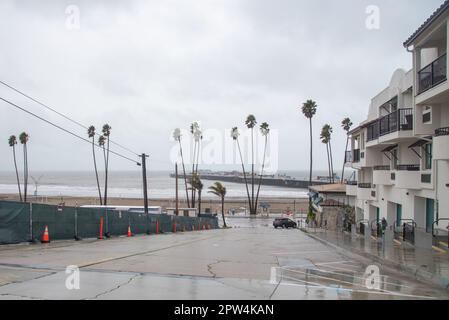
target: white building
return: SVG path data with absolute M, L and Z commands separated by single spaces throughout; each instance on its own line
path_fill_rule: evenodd
M 405 224 L 406 238 L 417 246 L 429 248 L 447 241 L 447 227 L 449 223 L 449 92 L 447 53 L 448 49 L 449 1 L 447 1 L 403 44 L 413 55 L 413 69 L 409 71 L 397 70 L 393 75 L 388 87 L 373 98 L 370 105 L 367 119 L 351 132 L 351 151 L 347 152 L 347 165 L 357 170 L 357 184 L 347 184 L 347 195 L 355 197 L 357 226 L 361 224 L 375 235 L 380 220 L 385 217 L 390 227 L 385 235 L 392 241 L 393 231 L 402 238 Z

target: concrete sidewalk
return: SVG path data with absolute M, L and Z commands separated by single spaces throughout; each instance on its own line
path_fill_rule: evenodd
M 313 238 L 334 248 L 343 254 L 351 257 L 357 255 L 365 258 L 367 262 L 371 261 L 378 264 L 382 267 L 391 268 L 410 275 L 421 281 L 429 282 L 449 290 L 449 254 L 446 252 L 417 248 L 407 243 L 396 240 L 386 245 L 383 244 L 381 239 L 366 239 L 362 236 L 339 232 L 317 229 L 300 229 Z

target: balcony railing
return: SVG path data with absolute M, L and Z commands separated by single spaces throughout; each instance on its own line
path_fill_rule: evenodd
M 391 169 L 389 165 L 384 165 L 386 166 L 376 166 L 372 169 L 375 171 L 390 171 Z
M 352 163 L 353 161 L 352 152 L 350 151 L 346 151 L 345 156 L 345 163 Z
M 370 189 L 372 188 L 372 184 L 370 183 L 359 183 L 358 186 L 358 188 L 365 189 Z
M 413 112 L 412 108 L 407 108 L 405 109 L 400 109 L 383 117 L 379 121 L 379 136 L 383 136 L 394 132 L 401 131 L 413 130 Z
M 449 136 L 449 127 L 444 127 L 446 128 L 440 128 L 436 130 L 435 129 L 435 134 L 437 137 L 444 136 Z
M 419 89 L 418 93 L 420 94 L 426 91 L 443 82 L 447 79 L 447 54 L 444 54 L 436 60 L 418 72 L 418 77 Z
M 352 162 L 355 163 L 361 162 L 360 161 L 360 149 L 357 149 L 353 150 L 352 158 Z
M 420 166 L 419 164 L 417 165 L 398 165 L 397 168 L 398 171 L 420 171 Z
M 380 118 L 374 122 L 370 124 L 367 128 L 367 142 L 369 142 L 377 139 L 381 136 L 387 135 L 387 134 L 399 131 L 406 131 L 413 130 L 413 112 L 412 108 L 406 108 L 400 109 Z
M 358 184 L 358 182 L 356 181 L 348 181 L 347 180 L 346 185 L 353 186 L 357 186 Z

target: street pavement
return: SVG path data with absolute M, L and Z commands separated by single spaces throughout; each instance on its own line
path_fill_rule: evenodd
M 289 300 L 380 299 L 449 299 L 449 292 L 429 283 L 421 282 L 397 271 L 380 268 L 378 277 L 376 267 L 370 266 L 364 260 L 346 256 L 342 253 L 298 230 L 275 230 L 268 219 L 228 218 L 228 224 L 233 228 L 171 234 L 117 238 L 107 240 L 59 241 L 48 244 L 0 246 L 0 299 L 155 299 L 196 300 L 285 299 Z M 74 275 L 65 271 L 68 266 L 79 267 L 79 289 L 68 289 L 65 282 Z

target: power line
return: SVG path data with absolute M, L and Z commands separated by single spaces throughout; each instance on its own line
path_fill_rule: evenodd
M 0 80 L 0 84 L 4 85 L 5 86 L 14 91 L 38 104 L 47 109 L 55 113 L 69 121 L 87 130 L 89 128 L 88 127 L 77 121 L 71 118 L 60 112 L 49 106 L 30 96 L 16 88 Z M 112 140 L 108 140 L 111 141 L 109 142 L 135 155 L 139 157 L 140 156 L 139 154 L 124 146 Z M 96 133 L 95 134 L 99 136 L 99 135 L 100 134 Z
M 10 101 L 9 101 L 2 97 L 0 97 L 0 101 L 1 100 L 10 105 L 18 109 L 39 119 L 40 120 L 45 122 L 69 134 L 90 144 L 92 144 L 92 141 L 80 136 L 79 135 L 68 130 L 32 112 L 27 110 L 24 108 Z M 141 164 L 135 160 L 132 159 L 112 150 L 109 150 L 110 153 L 115 154 L 115 155 L 132 162 L 140 166 Z M 95 146 L 101 149 L 103 148 L 103 147 L 95 143 L 94 144 Z

